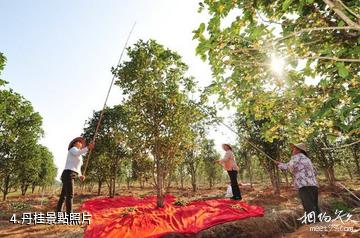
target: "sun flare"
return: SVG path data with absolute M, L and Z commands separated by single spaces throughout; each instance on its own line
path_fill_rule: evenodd
M 283 71 L 285 66 L 285 60 L 281 57 L 275 54 L 272 54 L 271 57 L 271 69 L 274 73 L 278 74 L 282 74 Z

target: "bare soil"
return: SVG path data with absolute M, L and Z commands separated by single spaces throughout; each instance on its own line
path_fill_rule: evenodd
M 281 196 L 274 196 L 271 189 L 257 184 L 252 188 L 247 185 L 241 186 L 244 201 L 250 204 L 263 206 L 265 209 L 265 217 L 252 218 L 225 223 L 203 231 L 194 236 L 198 238 L 213 237 L 273 237 L 278 238 L 282 237 L 287 238 L 304 237 L 308 238 L 327 237 L 360 237 L 360 225 L 359 221 L 360 213 L 358 210 L 354 210 L 352 221 L 344 224 L 337 222 L 331 225 L 335 226 L 350 227 L 356 232 L 342 231 L 311 231 L 310 227 L 315 226 L 328 226 L 328 223 L 318 223 L 311 225 L 303 225 L 295 219 L 302 215 L 302 208 L 296 192 L 292 187 L 284 187 L 281 192 Z M 16 238 L 25 237 L 61 237 L 65 238 L 76 237 L 83 237 L 85 225 L 30 225 L 14 224 L 9 221 L 13 213 L 17 214 L 18 218 L 25 212 L 49 212 L 54 211 L 58 197 L 53 195 L 30 194 L 25 196 L 17 195 L 12 195 L 5 201 L 0 201 L 0 237 L 12 237 Z M 171 189 L 170 193 L 185 201 L 223 197 L 225 196 L 226 187 L 218 186 L 211 189 L 200 188 L 196 193 L 192 192 L 190 188 L 185 190 L 175 189 Z M 324 209 L 331 209 L 330 205 L 325 201 L 338 197 L 345 196 L 346 192 L 328 187 L 322 187 L 320 190 L 320 202 Z M 131 188 L 122 187 L 117 189 L 117 196 L 137 196 L 141 197 L 151 195 L 155 195 L 154 191 L 150 188 L 131 187 Z M 98 197 L 95 192 L 74 193 L 74 211 L 78 212 L 81 204 L 86 200 Z M 168 237 L 184 237 L 183 235 L 174 233 L 165 236 Z M 348 203 L 356 203 L 349 196 L 342 200 L 350 199 Z M 105 193 L 100 197 L 106 197 Z

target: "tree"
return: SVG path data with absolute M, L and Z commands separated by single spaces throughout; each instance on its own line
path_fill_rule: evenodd
M 246 113 L 238 112 L 236 116 L 236 123 L 238 134 L 248 138 L 250 138 L 252 144 L 261 149 L 264 153 L 268 155 L 272 158 L 279 161 L 280 159 L 280 153 L 281 147 L 284 142 L 283 140 L 275 139 L 270 142 L 264 139 L 262 132 L 263 124 L 267 123 L 272 118 L 257 120 L 253 117 L 246 117 Z M 278 195 L 280 194 L 280 181 L 279 170 L 275 164 L 272 161 L 262 154 L 260 162 L 263 167 L 268 174 L 270 178 L 275 194 Z
M 109 190 L 109 196 L 112 197 L 115 195 L 115 190 L 117 178 L 119 171 L 120 160 L 124 158 L 128 155 L 128 149 L 126 145 L 126 138 L 128 130 L 127 127 L 127 114 L 123 106 L 119 105 L 104 109 L 103 117 L 96 138 L 96 148 L 92 154 L 89 163 L 92 164 L 89 168 L 89 178 L 91 178 L 98 181 L 98 194 L 100 194 L 101 186 L 104 180 L 108 184 Z M 83 135 L 88 141 L 92 141 L 101 112 L 94 112 L 93 117 L 86 122 Z
M 210 17 L 208 23 L 201 23 L 194 33 L 194 38 L 199 41 L 196 51 L 203 60 L 208 60 L 215 78 L 205 93 L 218 95 L 219 102 L 227 106 L 234 106 L 243 116 L 249 130 L 250 141 L 257 140 L 262 149 L 274 158 L 279 157 L 278 148 L 290 141 L 310 141 L 315 137 L 321 137 L 324 143 L 317 143 L 316 154 L 320 166 L 326 166 L 330 182 L 336 179 L 332 167 L 338 160 L 330 153 L 320 150 L 325 146 L 342 137 L 353 139 L 359 134 L 360 76 L 360 48 L 359 33 L 360 29 L 357 10 L 359 5 L 357 1 L 348 1 L 346 6 L 342 1 L 320 0 L 303 1 L 299 0 L 273 1 L 262 0 L 258 1 L 223 0 L 215 1 L 205 0 L 200 3 L 200 12 L 206 10 Z M 273 183 L 277 180 L 273 164 L 266 161 L 265 165 Z M 250 137 L 253 131 L 251 125 L 258 126 L 256 138 Z M 306 83 L 306 79 L 319 79 L 319 82 L 312 85 Z M 324 165 L 323 161 L 330 162 Z
M 118 79 L 116 83 L 123 91 L 125 96 L 124 104 L 129 114 L 129 121 L 131 133 L 129 135 L 129 144 L 135 146 L 151 156 L 154 162 L 154 174 L 157 178 L 154 180 L 157 192 L 157 207 L 163 206 L 165 180 L 174 169 L 174 165 L 180 162 L 182 151 L 182 146 L 191 132 L 190 128 L 193 123 L 201 120 L 204 116 L 200 113 L 199 109 L 193 105 L 187 96 L 194 90 L 195 83 L 193 78 L 184 76 L 188 68 L 181 60 L 181 57 L 176 53 L 168 49 L 152 40 L 146 42 L 139 40 L 133 47 L 129 47 L 127 51 L 130 60 L 125 62 L 112 71 Z
M 26 144 L 24 149 L 29 151 L 23 154 L 23 155 L 17 162 L 19 169 L 20 167 L 22 172 L 18 173 L 18 178 L 20 183 L 22 195 L 24 196 L 29 186 L 33 184 L 37 179 L 39 175 L 41 162 L 41 157 L 39 156 L 40 150 L 39 146 L 36 144 Z M 17 146 L 19 147 L 19 143 Z
M 332 118 L 332 123 L 327 125 L 334 130 L 350 135 L 358 132 L 360 120 L 356 116 L 359 112 L 359 62 L 360 51 L 358 15 L 354 15 L 359 6 L 355 0 L 347 2 L 348 6 L 335 4 L 330 0 L 323 0 L 300 1 L 296 0 L 278 1 L 232 1 L 228 0 L 212 1 L 206 0 L 200 3 L 200 11 L 206 9 L 211 17 L 207 24 L 202 23 L 195 32 L 194 38 L 200 40 L 196 51 L 204 59 L 208 58 L 216 79 L 213 83 L 215 91 L 223 91 L 219 94 L 222 101 L 226 102 L 236 99 L 241 99 L 243 106 L 254 99 L 254 95 L 263 98 L 259 91 L 275 90 L 286 99 L 295 116 L 286 127 L 294 131 L 299 131 L 298 127 L 304 127 L 305 120 L 311 120 L 314 125 L 323 118 L 326 114 L 336 110 L 338 116 Z M 289 65 L 283 67 L 283 75 L 277 75 L 272 72 L 268 61 L 281 55 Z M 321 79 L 319 84 L 315 86 L 307 86 L 303 84 L 306 77 L 317 77 Z M 272 124 L 272 129 L 284 123 L 279 120 Z M 231 22 L 232 13 L 238 13 L 236 18 Z M 224 24 L 224 20 L 231 20 L 229 25 Z M 266 105 L 259 105 L 260 109 Z M 279 33 L 275 34 L 275 28 Z
M 360 177 L 360 144 L 357 144 L 351 147 L 351 151 L 353 155 L 354 162 L 356 167 L 356 172 L 359 177 Z
M 214 140 L 211 140 L 205 139 L 202 141 L 201 158 L 203 159 L 204 165 L 204 170 L 209 184 L 209 188 L 212 189 L 216 179 L 220 176 L 222 172 L 222 168 L 215 163 L 216 161 L 220 159 L 220 154 L 214 149 L 215 145 Z
M 18 173 L 23 169 L 20 165 L 21 159 L 27 157 L 31 151 L 27 149 L 27 145 L 36 143 L 42 133 L 41 124 L 41 116 L 36 112 L 34 112 L 30 102 L 25 100 L 22 96 L 10 90 L 0 90 L 0 103 L 1 101 L 0 111 L 0 175 L 2 183 L 1 191 L 3 192 L 3 200 L 5 200 L 10 188 L 14 187 L 18 182 Z
M 153 165 L 153 163 L 150 158 L 146 155 L 140 155 L 142 156 L 137 156 L 137 158 L 134 158 L 132 166 L 133 172 L 133 179 L 137 179 L 139 181 L 140 187 L 140 188 L 144 188 L 146 180 L 147 182 L 151 176 Z
M 40 166 L 38 170 L 37 177 L 34 181 L 33 179 L 32 188 L 32 193 L 34 190 L 36 185 L 45 187 L 46 186 L 51 185 L 54 183 L 56 175 L 57 175 L 57 169 L 54 163 L 53 156 L 53 155 L 49 150 L 48 148 L 42 145 L 38 144 L 37 147 L 38 147 L 36 156 L 38 156 L 40 160 Z
M 3 70 L 5 66 L 6 61 L 6 57 L 3 55 L 4 54 L 0 52 L 0 76 L 1 74 L 1 73 Z M 5 82 L 4 80 L 0 79 L 0 86 L 2 86 L 6 83 Z
M 39 113 L 35 112 L 30 102 L 10 88 L 9 89 L 5 87 L 7 83 L 1 79 L 0 84 L 0 176 L 1 186 L 0 188 L 3 194 L 3 200 L 6 200 L 7 195 L 13 187 L 22 182 L 23 194 L 30 182 L 35 180 L 37 174 L 37 170 L 40 166 L 38 158 L 34 152 L 38 139 L 42 136 L 43 132 L 41 128 L 42 123 L 42 119 Z M 5 57 L 0 53 L 0 74 L 5 64 Z

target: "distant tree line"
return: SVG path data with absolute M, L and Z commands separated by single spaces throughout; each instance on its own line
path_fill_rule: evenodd
M 11 192 L 20 189 L 23 196 L 30 188 L 33 193 L 36 186 L 46 186 L 54 183 L 57 172 L 53 159 L 52 153 L 44 146 L 38 143 L 43 134 L 42 125 L 42 118 L 38 112 L 35 112 L 30 102 L 12 89 L 7 87 L 7 82 L 0 78 L 0 180 L 1 184 L 0 189 L 3 195 L 3 200 L 6 200 L 7 195 Z M 4 55 L 0 52 L 0 77 L 5 65 L 6 59 Z

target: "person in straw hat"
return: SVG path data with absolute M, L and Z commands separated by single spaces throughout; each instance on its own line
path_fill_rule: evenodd
M 236 200 L 242 200 L 242 198 L 241 194 L 237 180 L 237 176 L 239 168 L 238 167 L 236 163 L 235 159 L 231 145 L 227 144 L 222 144 L 222 147 L 225 152 L 223 159 L 217 161 L 218 163 L 223 165 L 224 169 L 227 171 L 230 178 L 233 197 L 231 197 L 231 199 Z
M 74 193 L 73 189 L 74 187 L 74 179 L 79 177 L 82 182 L 86 178 L 81 173 L 82 160 L 81 156 L 94 148 L 94 144 L 90 143 L 86 148 L 86 140 L 82 137 L 76 137 L 69 143 L 68 150 L 67 158 L 64 170 L 61 176 L 61 180 L 63 184 L 60 197 L 58 203 L 57 202 L 56 214 L 61 211 L 62 206 L 66 197 L 66 212 L 71 214 L 72 210 L 73 195 Z
M 307 149 L 304 143 L 297 144 L 290 144 L 292 155 L 291 160 L 287 163 L 282 163 L 277 161 L 276 163 L 280 169 L 287 170 L 291 171 L 294 177 L 294 186 L 298 191 L 304 210 L 307 214 L 314 212 L 314 220 L 318 221 L 318 215 L 320 214 L 320 210 L 318 204 L 318 183 L 316 178 L 317 172 L 310 159 L 307 153 Z

